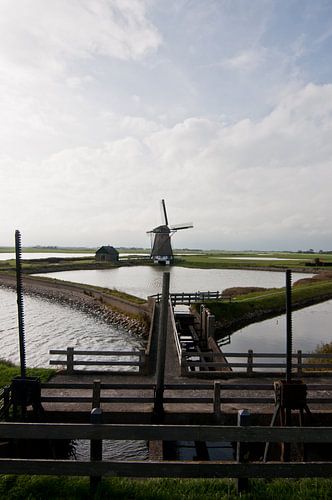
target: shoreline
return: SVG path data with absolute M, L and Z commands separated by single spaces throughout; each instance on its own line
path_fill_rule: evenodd
M 141 320 L 130 313 L 126 314 L 109 305 L 102 297 L 103 293 L 96 296 L 87 288 L 73 284 L 73 286 L 57 281 L 51 282 L 42 278 L 32 278 L 28 275 L 23 275 L 23 288 L 27 295 L 35 296 L 53 301 L 79 310 L 88 314 L 92 315 L 108 324 L 121 327 L 132 333 L 141 337 L 146 337 L 147 333 L 147 327 L 146 322 Z M 0 273 L 0 287 L 12 290 L 16 290 L 16 276 Z

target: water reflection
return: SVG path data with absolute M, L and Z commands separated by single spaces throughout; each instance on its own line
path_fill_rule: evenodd
M 135 266 L 131 267 L 122 267 L 111 269 L 70 271 L 42 274 L 38 276 L 54 277 L 58 279 L 116 289 L 143 298 L 160 292 L 162 287 L 162 275 L 165 270 L 170 271 L 170 286 L 171 292 L 220 291 L 227 288 L 237 286 L 282 287 L 285 283 L 285 272 L 279 272 L 260 271 L 252 270 L 214 269 L 202 269 L 178 267 L 179 266 L 166 268 L 161 266 Z M 294 273 L 294 281 L 303 277 L 309 277 L 311 274 Z
M 277 353 L 286 353 L 286 321 L 285 314 L 274 318 L 250 325 L 238 331 L 231 335 L 231 343 L 222 347 L 223 352 L 246 352 L 251 348 L 254 352 Z M 327 343 L 332 341 L 331 329 L 332 317 L 332 300 L 293 312 L 293 353 L 300 349 L 304 352 L 312 352 L 320 343 Z

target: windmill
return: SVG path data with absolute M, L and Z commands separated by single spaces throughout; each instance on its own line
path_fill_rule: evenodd
M 151 237 L 152 247 L 150 256 L 154 263 L 163 264 L 170 264 L 173 259 L 173 254 L 171 244 L 171 238 L 177 231 L 193 227 L 192 223 L 181 224 L 169 226 L 167 214 L 166 209 L 165 201 L 161 199 L 162 211 L 162 216 L 163 224 L 147 232 Z

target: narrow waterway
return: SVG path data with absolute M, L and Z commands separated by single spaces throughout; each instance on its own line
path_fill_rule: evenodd
M 240 362 L 242 358 L 232 358 L 226 353 L 245 353 L 250 349 L 257 353 L 286 353 L 286 319 L 285 314 L 277 317 L 250 325 L 234 333 L 230 337 L 230 343 L 221 347 L 226 356 L 229 361 Z M 332 342 L 332 333 L 331 329 L 332 319 L 332 300 L 331 300 L 293 312 L 292 316 L 293 320 L 293 353 L 300 349 L 305 353 L 313 352 L 319 344 Z M 264 358 L 260 358 L 260 362 L 264 362 Z

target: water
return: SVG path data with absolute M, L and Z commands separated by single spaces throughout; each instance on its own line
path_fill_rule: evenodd
M 237 286 L 254 286 L 271 288 L 276 287 L 281 287 L 285 285 L 285 272 L 279 272 L 260 271 L 252 270 L 212 269 L 197 269 L 180 267 L 146 266 L 135 266 L 131 267 L 122 267 L 110 269 L 96 270 L 67 271 L 54 273 L 40 274 L 39 276 L 53 277 L 57 279 L 116 289 L 143 298 L 161 292 L 163 271 L 170 271 L 170 286 L 171 292 L 221 291 L 227 288 Z M 310 274 L 294 273 L 293 280 L 311 276 Z
M 230 344 L 222 346 L 222 350 L 226 355 L 230 352 L 246 352 L 250 349 L 258 353 L 286 353 L 286 319 L 285 314 L 274 318 L 250 325 L 232 334 Z M 332 341 L 331 329 L 332 319 L 332 300 L 331 300 L 293 312 L 293 353 L 300 349 L 305 353 L 309 353 L 315 350 L 316 347 L 322 343 L 328 343 Z M 241 358 L 232 358 L 228 357 L 229 361 L 238 362 L 245 361 Z M 260 358 L 258 362 L 264 362 L 264 358 Z M 278 359 L 274 362 L 280 362 L 283 360 Z
M 133 334 L 127 332 L 124 328 L 102 322 L 96 317 L 65 305 L 48 300 L 25 295 L 24 300 L 25 315 L 26 347 L 27 366 L 34 367 L 49 367 L 49 349 L 63 349 L 70 347 L 92 350 L 130 350 L 142 348 L 142 341 Z M 16 293 L 0 287 L 0 339 L 1 351 L 0 358 L 4 358 L 15 363 L 19 363 Z

